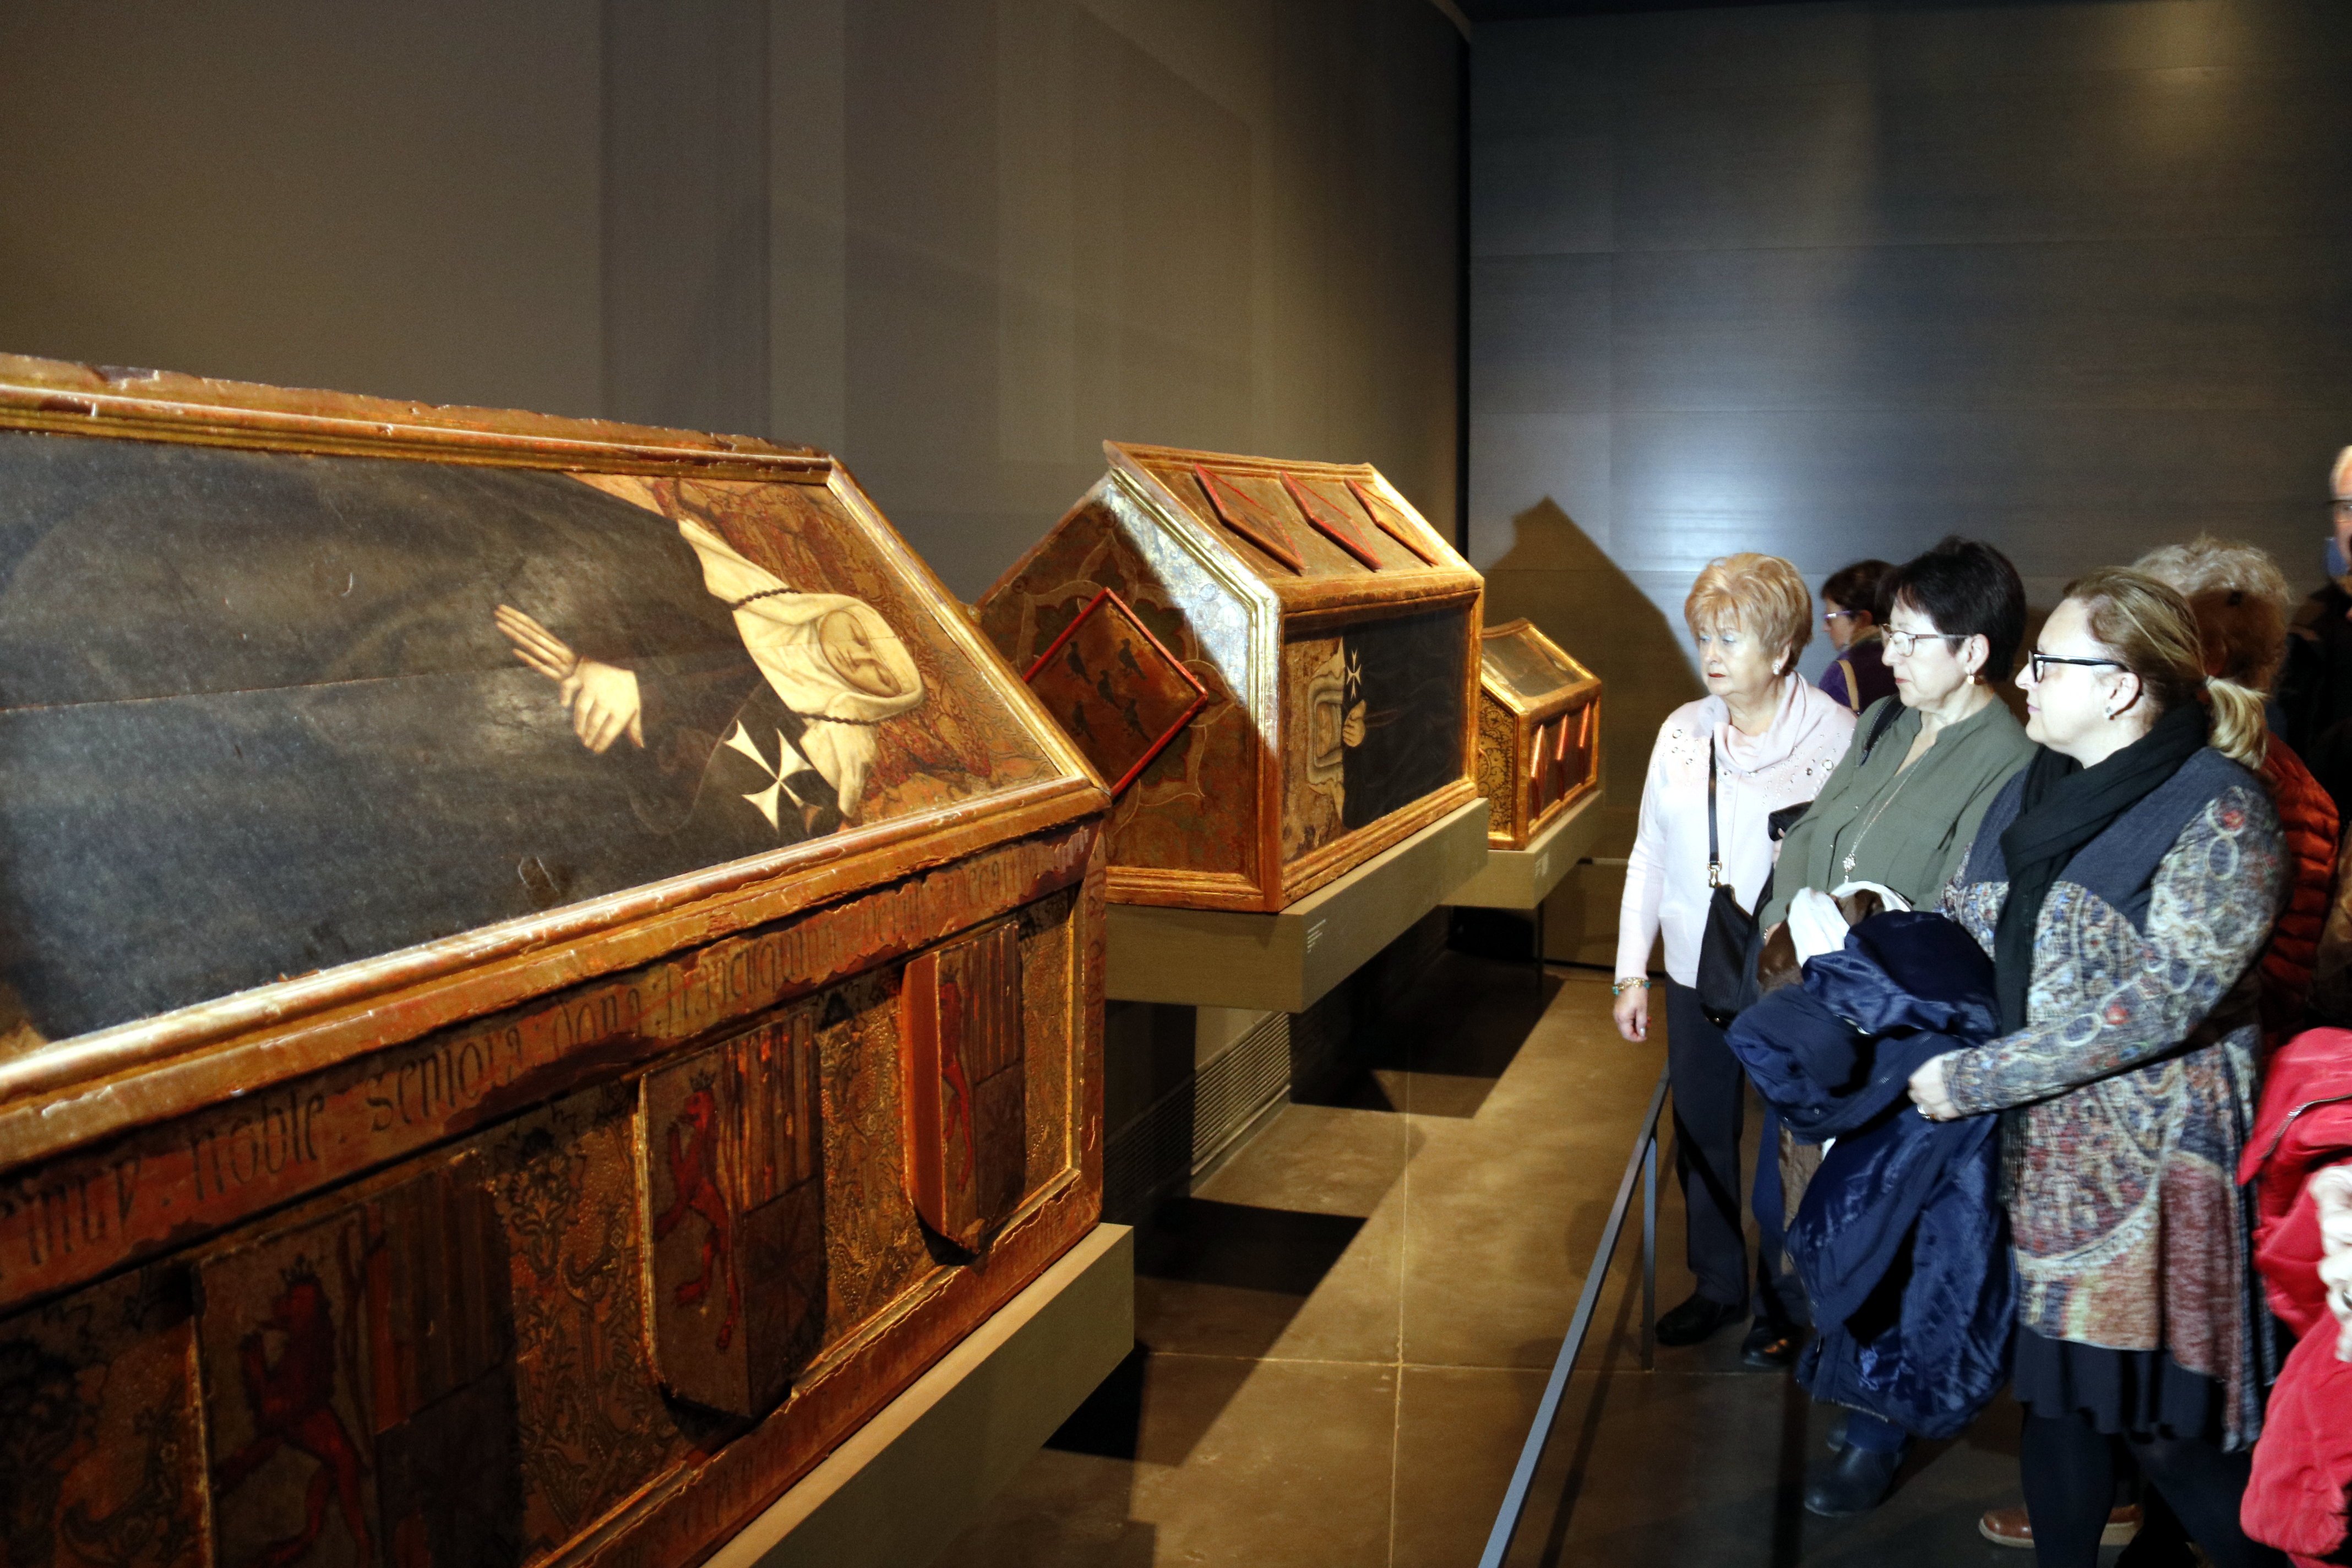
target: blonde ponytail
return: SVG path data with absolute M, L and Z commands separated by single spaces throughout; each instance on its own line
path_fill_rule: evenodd
M 2231 679 L 2205 675 L 2200 631 L 2190 605 L 2179 591 L 2158 578 L 2135 569 L 2112 567 L 2096 569 L 2065 586 L 2063 597 L 2084 605 L 2093 635 L 2142 685 L 2143 691 L 2158 715 L 2189 702 L 2203 702 L 2209 713 L 2209 744 L 2243 765 L 2259 768 L 2266 751 L 2264 700 L 2260 693 Z
M 2210 745 L 2249 769 L 2260 769 L 2267 750 L 2267 727 L 2264 699 L 2258 691 L 2223 677 L 2211 677 L 2205 681 L 2205 694 L 2210 713 Z

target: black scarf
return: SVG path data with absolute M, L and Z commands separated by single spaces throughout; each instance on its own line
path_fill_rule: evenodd
M 1995 934 L 1996 987 L 2005 1033 L 2025 1027 L 2038 915 L 2051 889 L 2077 852 L 2165 782 L 2207 743 L 2209 714 L 2201 703 L 2186 703 L 2162 715 L 2147 734 L 2089 769 L 2047 747 L 2040 748 L 2027 769 L 2019 815 L 2001 835 L 2000 843 L 2011 881 Z

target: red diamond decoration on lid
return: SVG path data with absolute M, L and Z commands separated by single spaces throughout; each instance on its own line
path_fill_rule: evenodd
M 1303 574 L 1306 563 L 1287 540 L 1278 521 L 1229 479 L 1195 462 L 1192 468 L 1208 500 L 1227 527 L 1294 572 Z
M 1308 523 L 1371 571 L 1379 571 L 1381 564 L 1369 543 L 1339 505 L 1286 472 L 1282 476 L 1285 486 Z
M 1117 794 L 1122 793 L 1208 701 L 1206 688 L 1150 631 L 1119 595 L 1106 588 L 1097 594 L 1029 668 L 1024 679 Z
M 1359 480 L 1349 479 L 1349 488 L 1373 522 L 1427 564 L 1438 565 L 1438 559 L 1417 536 L 1410 524 L 1370 488 Z

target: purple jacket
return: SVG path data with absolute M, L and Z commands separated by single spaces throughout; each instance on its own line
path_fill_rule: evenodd
M 1893 676 L 1884 664 L 1884 644 L 1874 632 L 1834 658 L 1819 684 L 1821 689 L 1858 715 L 1879 698 L 1895 696 L 1896 689 Z M 1847 668 L 1853 669 L 1853 687 L 1848 686 Z

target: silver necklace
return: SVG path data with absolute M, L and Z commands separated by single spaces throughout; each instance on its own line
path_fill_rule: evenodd
M 1870 830 L 1912 776 L 1907 766 L 1899 771 L 1894 787 L 1883 796 L 1851 844 L 1841 863 L 1845 879 L 1851 879 L 1855 868 L 1857 855 Z M 1910 765 L 1916 766 L 1916 759 Z

